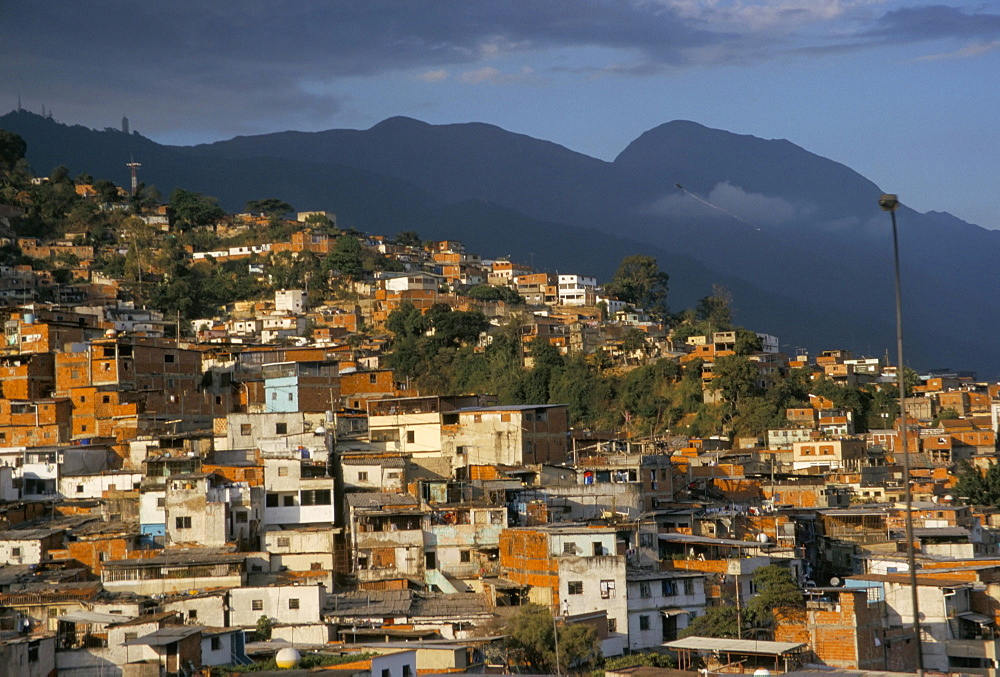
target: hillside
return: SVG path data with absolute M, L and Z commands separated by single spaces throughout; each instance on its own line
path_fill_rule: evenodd
M 652 253 L 671 276 L 670 306 L 688 307 L 719 282 L 732 290 L 739 323 L 778 335 L 788 349 L 846 347 L 858 353 L 881 355 L 895 344 L 889 217 L 878 209 L 879 186 L 845 166 L 808 152 L 788 141 L 743 136 L 685 121 L 668 122 L 639 136 L 612 163 L 595 159 L 555 144 L 482 124 L 431 125 L 407 118 L 391 118 L 367 130 L 332 130 L 314 133 L 286 132 L 234 139 L 193 147 L 163 146 L 141 136 L 67 126 L 25 112 L 0 116 L 0 126 L 22 135 L 29 142 L 28 159 L 39 173 L 57 165 L 126 183 L 129 157 L 142 162 L 141 178 L 167 194 L 175 185 L 218 197 L 225 208 L 238 211 L 247 200 L 276 196 L 299 208 L 337 211 L 341 223 L 371 232 L 419 231 L 423 236 L 461 239 L 485 256 L 510 255 L 543 269 L 578 272 L 608 279 L 624 254 Z M 1000 254 L 1000 235 L 939 212 L 920 214 L 904 207 L 899 212 L 908 362 L 917 369 L 948 367 L 978 370 L 983 377 L 1000 376 L 1000 360 L 989 349 L 1000 325 L 993 289 L 1000 285 L 1000 271 L 992 263 Z

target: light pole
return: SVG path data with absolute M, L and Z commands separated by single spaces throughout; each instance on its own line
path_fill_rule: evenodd
M 907 417 L 905 405 L 905 389 L 903 350 L 902 313 L 899 255 L 897 228 L 895 212 L 900 203 L 896 194 L 883 194 L 878 201 L 881 209 L 890 213 L 891 219 L 894 260 L 897 350 L 897 383 L 899 394 L 900 418 L 900 442 L 903 461 L 903 478 L 905 510 L 905 532 L 913 622 L 918 676 L 922 677 L 924 673 L 918 599 L 918 594 L 913 536 L 912 501 L 910 483 L 910 462 L 907 439 Z

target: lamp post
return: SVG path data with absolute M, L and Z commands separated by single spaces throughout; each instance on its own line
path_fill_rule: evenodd
M 910 459 L 908 451 L 907 430 L 907 417 L 905 405 L 905 389 L 903 350 L 902 315 L 899 255 L 897 228 L 895 212 L 900 203 L 896 194 L 883 194 L 879 200 L 879 206 L 891 215 L 894 264 L 897 353 L 897 384 L 899 392 L 900 422 L 900 446 L 903 459 L 903 478 L 905 510 L 905 533 L 912 612 L 918 676 L 922 677 L 924 672 L 923 666 L 921 637 L 913 535 L 912 499 L 910 484 Z

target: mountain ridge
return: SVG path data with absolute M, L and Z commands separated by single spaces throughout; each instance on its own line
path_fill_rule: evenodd
M 141 178 L 168 191 L 177 186 L 215 196 L 232 212 L 248 200 L 275 196 L 300 208 L 335 210 L 343 224 L 390 234 L 406 228 L 429 232 L 446 221 L 454 230 L 443 237 L 497 245 L 485 255 L 533 254 L 537 265 L 547 259 L 594 265 L 574 271 L 608 280 L 619 260 L 591 253 L 657 251 L 672 280 L 671 306 L 691 305 L 720 279 L 735 289 L 738 321 L 755 329 L 778 334 L 783 341 L 814 350 L 837 347 L 878 354 L 895 345 L 889 217 L 878 209 L 879 186 L 847 166 L 814 154 L 787 140 L 767 140 L 710 128 L 693 121 L 671 121 L 642 133 L 609 163 L 559 145 L 483 123 L 435 125 L 397 115 L 364 130 L 289 131 L 242 137 L 196 146 L 164 146 L 140 136 L 28 120 L 20 113 L 0 117 L 0 126 L 26 136 L 30 163 L 43 171 L 58 164 L 125 184 L 126 153 L 143 163 Z M 912 367 L 968 367 L 1000 376 L 1000 359 L 988 348 L 1000 328 L 1000 308 L 986 291 L 1000 285 L 1000 274 L 991 263 L 1000 253 L 1000 235 L 942 212 L 918 213 L 905 207 L 898 210 L 908 353 Z M 694 279 L 681 281 L 666 261 L 682 267 Z M 518 220 L 518 241 L 501 224 Z M 480 224 L 456 217 L 463 212 Z

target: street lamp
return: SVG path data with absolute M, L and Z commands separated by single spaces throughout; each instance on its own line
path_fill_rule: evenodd
M 898 195 L 892 194 L 883 194 L 878 201 L 881 209 L 890 213 L 891 219 L 894 260 L 897 354 L 897 384 L 899 392 L 900 420 L 900 442 L 903 461 L 903 478 L 905 510 L 905 535 L 911 597 L 917 666 L 917 675 L 922 677 L 923 673 L 922 646 L 919 613 L 913 534 L 912 501 L 910 483 L 910 462 L 907 439 L 907 415 L 905 405 L 905 391 L 900 273 L 897 227 L 895 213 L 899 205 Z

